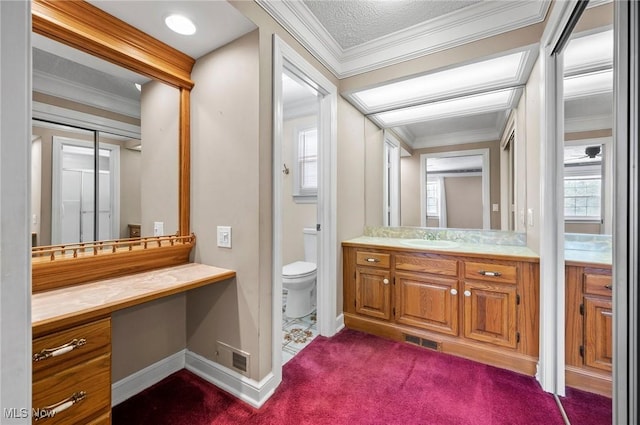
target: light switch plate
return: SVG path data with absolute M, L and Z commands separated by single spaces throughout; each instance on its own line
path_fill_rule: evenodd
M 153 235 L 156 236 L 162 236 L 164 233 L 164 223 L 162 222 L 154 222 L 153 231 Z
M 231 226 L 217 226 L 217 247 L 231 248 Z

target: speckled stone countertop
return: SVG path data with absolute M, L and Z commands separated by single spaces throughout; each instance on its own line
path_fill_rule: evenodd
M 576 263 L 585 263 L 589 264 L 611 266 L 612 264 L 612 235 L 588 234 L 583 234 L 567 233 L 565 236 L 564 247 L 565 245 L 565 262 Z
M 57 324 L 69 324 L 79 319 L 86 320 L 107 315 L 114 311 L 182 292 L 235 277 L 235 271 L 197 263 L 190 263 L 114 278 L 101 280 L 34 294 L 32 296 L 32 326 L 34 333 L 53 327 Z
M 532 250 L 525 246 L 473 243 L 459 241 L 439 240 L 430 240 L 399 238 L 362 236 L 342 242 L 345 244 L 352 245 L 374 246 L 385 248 L 405 249 L 425 251 L 440 253 L 463 254 L 468 254 L 476 257 L 484 255 L 511 257 L 518 257 L 518 259 L 526 259 L 530 261 L 539 261 L 539 255 Z

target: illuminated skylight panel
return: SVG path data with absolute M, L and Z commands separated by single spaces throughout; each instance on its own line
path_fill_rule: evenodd
M 582 70 L 597 66 L 609 65 L 613 65 L 613 53 L 614 49 L 613 40 L 613 30 L 609 30 L 573 39 L 569 42 L 564 52 L 564 62 L 565 74 Z
M 528 52 L 519 52 L 513 54 L 417 77 L 354 93 L 353 97 L 359 101 L 367 110 L 372 111 L 389 108 L 401 104 L 407 104 L 449 96 L 456 95 L 480 88 L 493 87 L 502 84 L 516 84 L 522 73 L 522 69 Z
M 608 70 L 606 71 L 597 72 L 586 74 L 582 74 L 577 76 L 565 78 L 563 86 L 564 88 L 564 98 L 568 99 L 596 94 L 609 93 L 613 91 L 613 70 Z
M 376 114 L 374 116 L 384 127 L 391 127 L 452 116 L 470 115 L 475 113 L 490 112 L 508 109 L 511 105 L 515 89 L 508 89 L 470 96 L 463 97 L 411 107 L 404 108 Z

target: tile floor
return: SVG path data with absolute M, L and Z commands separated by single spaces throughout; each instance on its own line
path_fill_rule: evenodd
M 315 338 L 318 334 L 316 323 L 316 310 L 310 314 L 301 318 L 289 318 L 284 314 L 286 303 L 286 290 L 283 290 L 283 317 L 282 326 L 283 332 L 282 355 L 283 365 L 291 359 Z

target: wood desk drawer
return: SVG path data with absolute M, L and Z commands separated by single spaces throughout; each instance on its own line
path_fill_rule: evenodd
M 469 262 L 465 262 L 465 278 L 470 279 L 506 283 L 517 283 L 517 265 L 509 265 L 490 263 Z
M 584 273 L 584 292 L 588 294 L 599 295 L 610 297 L 612 296 L 612 276 L 608 275 L 594 274 Z
M 379 267 L 390 268 L 390 255 L 388 254 L 370 252 L 358 251 L 356 257 L 356 262 L 358 265 Z
M 32 349 L 33 349 L 32 366 L 34 375 L 42 371 L 43 372 L 65 362 L 71 361 L 107 346 L 106 352 L 110 351 L 111 331 L 110 317 L 94 322 L 61 331 L 35 339 L 34 338 Z
M 396 255 L 395 260 L 395 266 L 396 270 L 401 270 L 449 276 L 458 277 L 458 260 L 403 255 Z
M 52 375 L 34 382 L 33 387 L 33 407 L 35 411 L 34 415 L 40 412 L 41 418 L 37 423 L 42 424 L 68 425 L 77 423 L 103 409 L 110 407 L 111 397 L 111 387 L 110 383 L 111 375 L 111 359 L 110 354 L 104 354 L 76 366 L 64 369 Z M 58 408 L 67 407 L 51 416 L 49 412 L 54 406 L 67 402 Z M 74 394 L 80 395 L 81 399 L 72 404 L 69 401 Z

